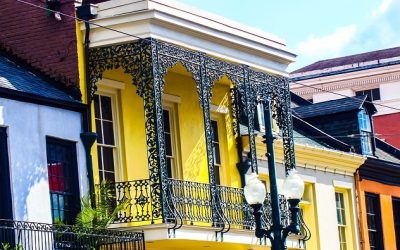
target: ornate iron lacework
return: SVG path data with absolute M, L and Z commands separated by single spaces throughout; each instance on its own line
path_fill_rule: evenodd
M 184 224 L 193 225 L 197 223 L 205 223 L 222 232 L 226 232 L 233 228 L 251 230 L 255 227 L 251 207 L 245 201 L 244 193 L 242 188 L 236 188 L 216 185 L 216 202 L 219 206 L 214 206 L 211 201 L 210 184 L 172 179 L 167 179 L 168 194 L 168 200 L 167 204 L 172 212 L 166 215 L 165 221 L 173 225 L 170 229 L 178 229 Z M 150 192 L 150 179 L 139 180 L 106 184 L 110 193 L 115 193 L 115 204 L 127 203 L 126 209 L 115 216 L 115 223 L 136 223 L 141 226 L 144 222 L 152 223 L 156 223 L 151 213 L 153 201 Z M 262 219 L 263 224 L 266 228 L 270 227 L 272 223 L 271 198 L 268 192 L 264 204 Z M 286 199 L 281 194 L 279 198 L 281 214 L 281 225 L 286 226 L 290 223 L 289 219 L 290 215 Z
M 145 250 L 144 234 L 140 233 L 124 231 L 103 230 L 77 227 L 73 226 L 50 224 L 31 222 L 4 220 L 0 219 L 0 241 L 3 245 L 2 249 L 6 249 L 6 244 L 11 249 L 38 249 L 42 250 L 65 249 L 118 249 L 125 250 L 132 249 Z
M 94 95 L 96 88 L 96 84 L 102 77 L 104 71 L 109 69 L 122 68 L 124 72 L 131 75 L 133 84 L 137 86 L 137 94 L 143 98 L 144 104 L 150 187 L 152 207 L 152 219 L 164 219 L 173 216 L 174 211 L 171 211 L 168 200 L 167 170 L 166 164 L 162 104 L 162 96 L 165 83 L 164 78 L 169 69 L 179 63 L 183 65 L 192 76 L 196 83 L 200 104 L 203 108 L 210 187 L 210 198 L 214 210 L 218 211 L 216 206 L 217 194 L 214 174 L 210 110 L 212 90 L 214 83 L 222 77 L 227 76 L 238 91 L 237 107 L 244 110 L 248 121 L 252 170 L 257 172 L 257 162 L 254 129 L 254 111 L 258 98 L 266 99 L 270 98 L 272 102 L 272 111 L 282 132 L 283 137 L 286 171 L 295 167 L 294 150 L 292 135 L 292 121 L 290 111 L 290 94 L 287 78 L 254 71 L 247 66 L 227 62 L 210 57 L 205 54 L 173 45 L 153 39 L 143 39 L 137 42 L 90 49 L 89 57 L 89 92 Z M 213 220 L 218 221 L 215 211 Z

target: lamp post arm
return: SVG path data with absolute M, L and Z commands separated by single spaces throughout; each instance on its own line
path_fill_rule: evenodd
M 290 224 L 282 230 L 282 238 L 281 240 L 283 249 L 287 249 L 286 242 L 289 233 L 298 234 L 300 233 L 300 225 L 299 220 L 300 206 L 299 208 L 300 199 L 288 199 L 289 205 L 289 209 L 291 213 L 290 218 Z
M 263 228 L 262 227 L 262 222 L 261 218 L 262 214 L 262 204 L 254 204 L 250 206 L 253 208 L 253 213 L 255 220 L 255 235 L 256 237 L 261 239 L 262 238 L 267 237 L 271 242 L 272 243 L 274 239 L 272 235 L 272 229 L 267 230 Z

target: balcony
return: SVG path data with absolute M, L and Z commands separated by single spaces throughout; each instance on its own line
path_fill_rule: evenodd
M 0 220 L 0 249 L 5 250 L 23 249 L 26 250 L 32 249 L 39 250 L 72 249 L 76 250 L 81 249 L 94 249 L 98 250 L 102 249 L 135 250 L 144 250 L 145 246 L 143 233 L 131 232 L 124 232 L 109 230 L 96 230 L 63 225 L 59 225 L 39 223 L 7 220 Z
M 175 230 L 180 228 L 184 225 L 191 226 L 199 226 L 208 227 L 222 233 L 226 233 L 232 229 L 245 230 L 252 230 L 254 226 L 253 216 L 250 207 L 245 201 L 242 188 L 236 188 L 217 185 L 214 191 L 211 184 L 172 179 L 168 179 L 167 184 L 167 201 L 163 203 L 167 206 L 164 210 L 167 214 L 154 215 L 152 205 L 154 201 L 151 196 L 151 187 L 149 179 L 112 183 L 106 183 L 107 187 L 115 193 L 115 198 L 112 202 L 119 204 L 123 202 L 127 203 L 126 209 L 118 214 L 113 223 L 129 223 L 130 226 L 143 226 L 151 224 L 160 224 L 165 223 L 170 224 L 170 228 Z M 286 226 L 289 222 L 289 212 L 287 203 L 284 196 L 280 196 L 281 214 L 281 224 Z M 269 227 L 272 223 L 270 200 L 269 193 L 264 204 L 264 209 L 263 220 L 265 227 Z M 215 192 L 215 200 L 213 203 L 212 192 Z

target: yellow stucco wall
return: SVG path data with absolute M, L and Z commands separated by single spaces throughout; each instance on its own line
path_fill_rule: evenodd
M 203 114 L 199 101 L 195 82 L 184 70 L 182 66 L 178 66 L 166 75 L 164 93 L 181 98 L 179 103 L 174 103 L 177 113 L 177 143 L 179 174 L 178 178 L 185 180 L 208 183 L 208 177 Z M 120 146 L 120 181 L 124 181 L 148 178 L 147 149 L 145 130 L 143 100 L 136 93 L 136 88 L 131 81 L 131 77 L 120 69 L 106 71 L 103 77 L 125 83 L 125 88 L 117 91 L 117 109 L 119 121 L 118 125 Z M 221 179 L 222 185 L 240 187 L 240 178 L 236 166 L 238 159 L 235 138 L 232 127 L 232 117 L 230 113 L 226 114 L 219 112 L 212 112 L 212 119 L 218 120 L 220 145 L 222 160 Z M 230 109 L 229 90 L 230 82 L 224 79 L 220 82 L 215 84 L 213 90 L 212 105 Z M 96 145 L 92 149 L 94 164 L 95 181 L 99 182 Z M 98 93 L 107 92 L 107 87 L 99 87 Z M 95 125 L 93 120 L 93 129 Z

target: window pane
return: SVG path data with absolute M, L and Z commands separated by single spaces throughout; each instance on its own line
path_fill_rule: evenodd
M 98 159 L 98 164 L 99 170 L 102 170 L 103 168 L 102 158 L 103 159 L 102 147 L 100 146 L 97 147 Z
M 103 136 L 102 131 L 101 120 L 96 119 L 96 128 L 97 138 L 97 142 L 101 144 L 103 143 Z
M 111 97 L 105 96 L 101 96 L 101 103 L 102 119 L 109 120 L 113 121 L 112 114 Z
M 79 210 L 80 205 L 78 177 L 77 170 L 76 147 L 75 143 L 68 142 L 60 140 L 52 139 L 48 138 L 46 142 L 47 144 L 47 162 L 49 178 L 49 183 L 51 202 L 51 208 L 53 212 L 53 222 L 59 221 L 67 224 L 71 224 L 74 222 L 75 216 Z M 64 211 L 69 211 L 68 214 Z
M 214 172 L 215 180 L 217 185 L 220 185 L 221 181 L 220 183 L 220 167 L 218 166 L 214 166 Z
M 341 215 L 342 225 L 346 225 L 346 221 L 345 212 L 344 208 L 342 209 L 341 210 Z
M 100 182 L 103 182 L 104 180 L 104 171 L 101 171 L 100 169 L 99 174 L 100 178 Z
M 219 164 L 217 165 L 221 164 L 220 154 L 219 145 L 218 143 L 213 143 L 213 150 L 214 160 L 214 164 Z
M 172 174 L 172 160 L 171 158 L 167 158 L 167 162 L 166 160 L 167 166 L 167 170 L 168 178 L 172 178 L 173 177 Z
M 395 228 L 396 240 L 396 244 L 400 249 L 400 199 L 396 198 L 394 198 L 393 201 L 393 210 L 394 220 Z
M 103 155 L 103 165 L 104 163 L 103 169 L 109 171 L 114 171 L 114 152 L 113 148 L 106 147 L 102 147 Z
M 100 110 L 99 101 L 99 97 L 98 95 L 94 95 L 94 102 L 95 114 L 95 118 L 100 118 Z
M 380 204 L 379 195 L 374 194 L 370 193 L 366 193 L 367 222 L 368 226 L 368 232 L 371 249 L 383 249 L 383 243 L 382 228 L 380 210 Z
M 170 123 L 170 117 L 169 117 L 170 115 L 168 110 L 163 110 L 164 127 L 164 131 L 169 133 L 171 132 Z
M 166 151 L 166 155 L 169 156 L 173 156 L 172 150 L 172 146 L 171 135 L 166 133 L 165 135 Z
M 216 121 L 211 121 L 212 129 L 212 131 L 213 141 L 218 142 L 219 142 L 218 135 L 218 126 Z
M 107 182 L 115 182 L 115 174 L 111 172 L 104 172 L 105 178 Z
M 104 140 L 104 142 L 103 143 L 107 145 L 115 145 L 114 138 L 113 124 L 112 122 L 104 121 L 103 122 Z
M 380 100 L 380 89 L 378 88 L 374 88 L 376 89 L 372 89 L 373 100 Z
M 373 101 L 372 100 L 372 91 L 370 90 L 368 90 L 364 92 L 367 96 L 367 100 Z
M 340 226 L 339 229 L 340 242 L 342 243 L 346 242 L 346 240 L 345 227 Z
M 338 223 L 339 225 L 343 225 L 341 214 L 340 209 L 335 210 L 337 211 L 337 217 Z

